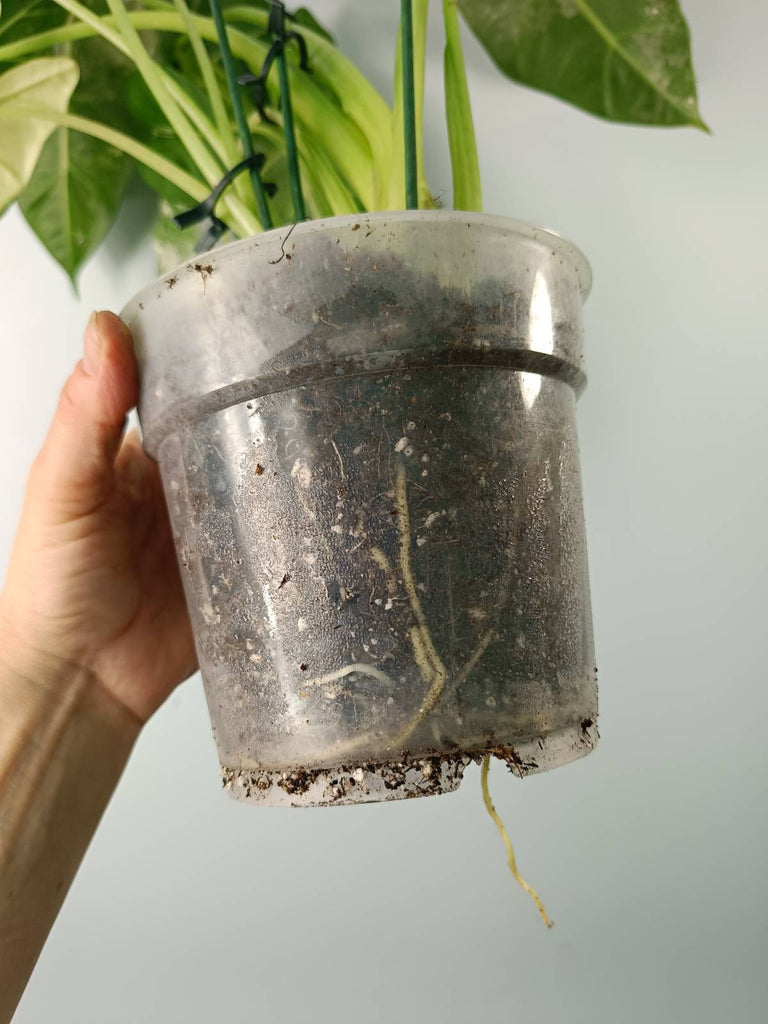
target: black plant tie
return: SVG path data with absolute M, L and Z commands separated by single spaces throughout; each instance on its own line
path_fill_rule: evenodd
M 266 110 L 267 96 L 266 81 L 269 69 L 277 54 L 276 46 L 282 48 L 282 43 L 275 42 L 271 47 L 263 66 L 262 72 L 258 75 L 248 72 L 241 74 L 238 78 L 238 84 L 246 89 L 248 95 L 262 122 L 270 124 L 275 124 L 274 120 L 268 115 Z
M 227 225 L 215 215 L 214 209 L 221 195 L 236 177 L 247 169 L 261 170 L 265 161 L 265 154 L 259 153 L 247 157 L 224 175 L 207 198 L 193 208 L 174 217 L 173 222 L 176 227 L 182 230 L 204 221 L 208 221 L 208 228 L 195 247 L 195 252 L 202 253 L 214 247 L 228 229 Z M 273 196 L 277 188 L 274 183 L 264 183 L 263 187 L 268 196 Z
M 307 47 L 304 39 L 296 30 L 286 31 L 286 18 L 291 18 L 281 0 L 271 0 L 268 32 L 274 39 L 284 44 L 290 41 L 295 41 L 299 47 L 300 59 L 300 66 L 304 71 L 309 70 Z
M 258 76 L 248 72 L 238 76 L 238 83 L 246 89 L 252 102 L 263 122 L 274 123 L 266 112 L 267 94 L 266 83 L 273 62 L 284 53 L 287 43 L 294 41 L 298 47 L 300 68 L 305 71 L 310 72 L 307 44 L 303 36 L 294 30 L 287 31 L 286 20 L 292 17 L 280 0 L 271 0 L 268 31 L 273 41 Z

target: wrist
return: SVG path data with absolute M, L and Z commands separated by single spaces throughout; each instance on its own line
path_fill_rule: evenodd
M 2 716 L 8 724 L 15 719 L 20 726 L 26 721 L 39 719 L 62 713 L 76 717 L 97 728 L 107 727 L 120 735 L 121 742 L 128 737 L 131 743 L 141 728 L 139 721 L 101 686 L 95 674 L 84 665 L 56 654 L 46 645 L 34 643 L 27 631 L 21 630 L 5 612 L 0 596 L 0 705 Z
M 0 628 L 0 877 L 0 1021 L 9 1019 L 93 833 L 115 787 L 138 734 L 139 722 L 121 705 L 112 698 L 85 667 L 48 654 L 24 640 L 4 623 Z
M 57 689 L 66 685 L 66 681 L 74 675 L 73 666 L 67 666 L 65 661 L 48 652 L 44 647 L 33 644 L 6 611 L 0 596 L 0 671 L 4 687 L 12 686 L 20 690 L 25 688 L 32 693 L 55 693 Z

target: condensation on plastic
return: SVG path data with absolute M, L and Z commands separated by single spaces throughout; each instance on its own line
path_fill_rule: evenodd
M 388 799 L 454 790 L 468 762 L 491 750 L 520 774 L 551 768 L 586 754 L 596 743 L 596 684 L 575 415 L 575 398 L 583 387 L 581 309 L 591 281 L 583 255 L 557 235 L 521 223 L 474 214 L 433 211 L 386 213 L 308 222 L 233 244 L 184 265 L 137 296 L 123 314 L 134 334 L 141 371 L 140 416 L 147 450 L 160 464 L 226 788 L 236 796 L 261 802 L 306 805 Z

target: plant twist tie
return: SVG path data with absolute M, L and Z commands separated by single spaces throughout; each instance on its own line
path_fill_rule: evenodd
M 282 56 L 288 43 L 292 41 L 298 46 L 300 69 L 310 72 L 307 44 L 303 36 L 295 30 L 287 30 L 285 21 L 293 16 L 286 11 L 284 4 L 278 0 L 272 0 L 268 25 L 268 34 L 272 37 L 273 41 L 258 75 L 248 72 L 238 76 L 238 84 L 246 88 L 250 99 L 262 120 L 268 123 L 275 123 L 266 112 L 267 97 L 266 84 L 270 70 L 276 59 Z
M 175 216 L 172 221 L 176 227 L 182 230 L 208 220 L 208 228 L 195 247 L 195 253 L 201 253 L 213 248 L 228 229 L 227 224 L 215 215 L 215 207 L 222 194 L 237 176 L 247 169 L 260 171 L 266 159 L 263 153 L 255 153 L 243 160 L 224 175 L 211 192 L 208 197 L 191 209 Z M 264 182 L 263 186 L 266 194 L 271 197 L 275 194 L 277 187 L 274 183 Z

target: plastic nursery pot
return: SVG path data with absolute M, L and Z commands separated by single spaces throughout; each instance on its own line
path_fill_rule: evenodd
M 581 307 L 591 281 L 588 266 L 579 251 L 552 233 L 509 220 L 457 212 L 431 211 L 348 216 L 272 231 L 191 261 L 142 292 L 123 313 L 135 337 L 142 378 L 140 413 L 146 449 L 160 464 L 226 788 L 235 796 L 266 804 L 312 805 L 389 799 L 451 791 L 471 759 L 492 751 L 521 775 L 554 767 L 586 754 L 596 742 L 596 684 L 574 403 L 583 386 Z

